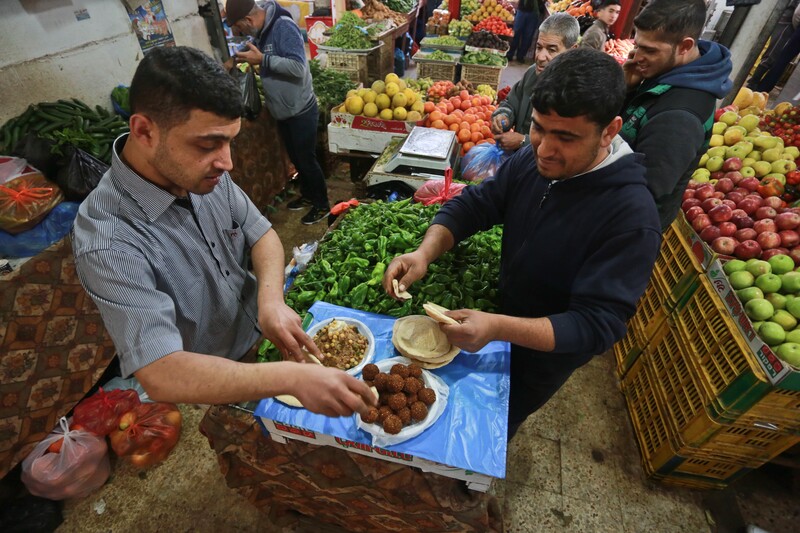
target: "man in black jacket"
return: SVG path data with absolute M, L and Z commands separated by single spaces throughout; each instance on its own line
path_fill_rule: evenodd
M 666 229 L 676 217 L 684 191 L 691 175 L 708 146 L 717 99 L 723 98 L 733 86 L 728 78 L 732 69 L 729 50 L 716 43 L 699 39 L 705 21 L 706 9 L 704 0 L 651 0 L 634 21 L 636 47 L 632 57 L 624 65 L 629 92 L 622 111 L 623 126 L 620 134 L 636 152 L 644 154 L 648 186 L 658 206 L 662 228 Z
M 622 121 L 618 115 L 625 93 L 623 72 L 613 58 L 596 50 L 584 48 L 561 53 L 538 77 L 533 94 L 533 121 L 530 131 L 531 145 L 518 151 L 502 165 L 496 176 L 468 188 L 444 205 L 433 220 L 418 250 L 392 260 L 382 281 L 386 291 L 396 297 L 391 281 L 397 278 L 401 292 L 425 275 L 429 264 L 466 237 L 501 223 L 504 227 L 499 285 L 500 315 L 464 309 L 446 313 L 460 323 L 442 327 L 451 343 L 473 353 L 493 339 L 511 342 L 511 388 L 509 410 L 509 438 L 513 435 L 526 418 L 547 402 L 577 368 L 606 351 L 625 334 L 625 326 L 649 280 L 661 240 L 656 207 L 646 187 L 645 170 L 627 144 L 617 136 Z
M 545 11 L 544 0 L 519 0 L 515 16 L 513 28 L 514 33 L 507 57 L 510 62 L 516 54 L 518 62 L 523 63 L 526 54 L 531 46 L 534 37 L 541 22 L 544 17 Z

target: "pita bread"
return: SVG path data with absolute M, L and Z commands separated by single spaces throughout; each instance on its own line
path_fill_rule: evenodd
M 427 302 L 422 306 L 428 316 L 440 323 L 451 325 L 457 325 L 459 322 L 445 314 L 449 310 L 441 306 L 431 302 Z
M 397 350 L 404 356 L 418 363 L 424 368 L 438 368 L 447 364 L 461 351 L 459 347 L 451 345 L 435 320 L 423 315 L 412 315 L 396 320 L 393 329 L 392 341 Z
M 393 289 L 397 297 L 398 297 L 404 300 L 409 300 L 413 298 L 413 297 L 409 292 L 405 291 L 399 291 L 399 283 L 397 279 L 392 279 L 392 283 Z
M 279 401 L 284 404 L 291 407 L 304 408 L 302 404 L 297 398 L 292 395 L 285 394 L 287 395 L 279 395 L 274 397 L 275 400 Z M 310 353 L 303 349 L 302 352 L 310 362 L 323 366 L 320 360 Z

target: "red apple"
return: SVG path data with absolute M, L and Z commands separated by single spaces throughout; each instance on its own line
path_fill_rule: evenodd
M 711 180 L 718 180 L 723 178 L 725 174 L 725 172 L 721 170 L 720 171 L 712 172 L 709 176 Z
M 729 221 L 718 223 L 718 227 L 720 231 L 720 236 L 727 237 L 733 237 L 738 229 L 734 223 Z
M 693 198 L 697 199 L 702 202 L 704 200 L 712 197 L 715 191 L 714 186 L 708 183 L 702 185 L 696 189 L 695 188 L 695 193 Z
M 743 228 L 738 230 L 734 234 L 734 238 L 739 241 L 742 242 L 749 240 L 755 240 L 758 234 L 753 228 Z
M 777 212 L 774 208 L 766 206 L 762 206 L 757 209 L 755 215 L 756 220 L 769 219 L 773 219 L 777 216 Z
M 754 222 L 752 218 L 746 215 L 742 216 L 732 216 L 730 221 L 734 223 L 739 229 L 747 228 L 751 228 L 754 226 Z
M 722 205 L 722 199 L 712 197 L 702 201 L 701 206 L 704 210 L 707 213 L 715 207 Z
M 733 255 L 734 251 L 736 247 L 736 242 L 733 238 L 729 237 L 722 237 L 722 236 L 715 239 L 711 244 L 711 248 L 715 251 L 720 254 L 727 255 Z
M 711 225 L 711 220 L 707 214 L 700 214 L 691 223 L 693 228 L 698 234 L 706 227 Z
M 737 205 L 738 209 L 742 210 L 748 215 L 753 215 L 760 206 L 760 204 L 752 197 L 748 196 L 741 200 Z M 697 198 L 693 198 L 685 201 L 684 203 L 688 202 L 697 201 Z M 699 205 L 694 203 L 691 205 Z
M 766 232 L 776 232 L 777 230 L 774 220 L 766 218 L 768 219 L 761 219 L 754 222 L 753 229 L 759 234 Z
M 734 187 L 734 183 L 731 178 L 727 177 L 727 173 L 723 178 L 719 179 L 715 185 L 715 189 L 724 193 L 728 193 L 732 191 Z
M 775 196 L 765 197 L 763 205 L 771 207 L 777 210 L 783 206 L 783 201 L 778 197 Z
M 786 211 L 779 214 L 775 217 L 775 221 L 776 227 L 780 230 L 792 230 L 800 226 L 800 214 L 795 213 L 790 211 Z
M 795 266 L 800 266 L 800 246 L 799 246 L 792 248 L 789 253 L 789 256 L 794 260 L 795 264 Z
M 695 181 L 694 179 L 690 179 L 688 183 L 687 184 L 687 188 L 692 190 L 697 188 L 698 185 L 699 187 L 699 182 Z
M 735 188 L 739 183 L 745 177 L 738 171 L 727 172 L 722 179 L 730 179 L 734 185 Z
M 732 211 L 737 208 L 737 203 L 728 199 L 722 199 L 722 204 L 727 206 L 731 208 L 731 212 Z
M 704 241 L 708 243 L 712 242 L 716 239 L 721 236 L 719 228 L 713 225 L 709 225 L 702 229 L 699 234 L 700 238 Z
M 689 198 L 693 198 L 695 193 L 696 192 L 692 189 L 687 188 L 684 192 L 683 195 L 682 200 L 685 200 Z
M 698 215 L 705 213 L 701 206 L 694 206 L 690 208 L 685 212 L 685 217 L 687 221 L 691 223 Z
M 737 208 L 732 211 L 732 217 L 741 217 L 748 216 L 746 212 L 742 210 Z
M 783 230 L 778 233 L 781 239 L 781 246 L 787 248 L 792 248 L 800 244 L 800 235 L 797 231 L 793 230 Z
M 729 206 L 724 204 L 720 204 L 713 207 L 707 211 L 712 222 L 716 223 L 725 222 L 731 219 L 733 209 Z M 715 199 L 709 199 L 704 201 L 701 207 L 706 208 L 706 202 L 711 202 Z
M 781 247 L 781 238 L 777 233 L 773 232 L 763 232 L 758 235 L 756 240 L 763 250 Z
M 734 191 L 730 191 L 732 192 L 727 193 L 725 197 L 727 199 L 732 201 L 737 204 L 744 198 L 744 194 Z
M 726 172 L 735 171 L 739 171 L 742 167 L 742 160 L 738 157 L 730 157 L 724 161 L 722 166 L 722 170 Z
M 714 198 L 723 199 L 724 199 L 725 195 L 726 194 L 721 191 L 715 190 L 712 197 Z
M 750 190 L 742 187 L 740 183 L 736 185 L 738 186 L 731 192 L 737 192 L 745 196 L 751 192 Z
M 690 207 L 699 206 L 700 206 L 702 202 L 699 199 L 695 198 L 690 198 L 688 199 L 683 201 L 682 206 L 681 204 L 681 208 L 685 213 Z
M 760 259 L 765 260 L 765 261 L 772 257 L 776 255 L 789 255 L 783 253 L 780 248 L 775 248 L 771 249 L 763 250 Z
M 758 257 L 761 255 L 762 250 L 760 245 L 755 240 L 746 240 L 737 245 L 734 251 L 734 254 L 737 258 L 745 260 Z
M 760 183 L 758 179 L 754 177 L 748 177 L 741 180 L 738 185 L 750 191 L 756 191 Z

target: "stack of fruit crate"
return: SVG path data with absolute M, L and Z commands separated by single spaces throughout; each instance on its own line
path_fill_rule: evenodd
M 649 477 L 669 484 L 706 489 L 722 488 L 800 442 L 800 373 L 769 359 L 761 346 L 744 314 L 736 312 L 736 305 L 741 306 L 724 280 L 719 263 L 680 217 L 665 234 L 651 283 L 638 307 L 627 336 L 614 348 L 623 391 L 641 453 L 643 468 Z

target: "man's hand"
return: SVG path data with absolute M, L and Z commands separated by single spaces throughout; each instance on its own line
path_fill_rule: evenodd
M 270 340 L 278 349 L 285 359 L 300 362 L 307 362 L 302 352 L 302 347 L 321 360 L 323 356 L 311 337 L 302 329 L 302 322 L 298 314 L 281 301 L 259 310 L 259 323 L 263 336 Z
M 494 136 L 497 145 L 506 151 L 515 151 L 522 147 L 525 137 L 525 136 L 514 131 L 509 131 L 504 133 Z
M 467 309 L 462 309 L 444 313 L 460 323 L 455 325 L 440 324 L 440 328 L 446 335 L 451 344 L 473 353 L 484 347 L 489 342 L 496 339 L 496 335 L 494 331 L 495 315 L 488 313 Z
M 633 89 L 641 83 L 643 78 L 638 69 L 637 64 L 634 60 L 636 52 L 635 48 L 629 52 L 627 61 L 623 65 L 623 69 L 626 85 L 628 89 Z
M 237 52 L 236 56 L 235 58 L 237 62 L 246 62 L 254 66 L 260 65 L 263 59 L 264 55 L 256 46 L 251 43 L 247 43 L 248 50 L 243 52 Z
M 490 128 L 493 134 L 497 135 L 503 133 L 505 130 L 503 122 L 505 121 L 506 128 L 510 124 L 510 120 L 508 116 L 504 114 L 498 114 L 492 118 Z
M 427 272 L 428 263 L 418 251 L 399 256 L 394 259 L 387 268 L 383 278 L 382 284 L 386 292 L 392 297 L 398 300 L 401 300 L 395 293 L 392 284 L 392 279 L 397 279 L 399 284 L 399 291 L 406 291 L 416 281 L 422 278 Z
M 332 368 L 309 364 L 300 367 L 290 389 L 290 394 L 294 395 L 303 405 L 308 410 L 330 417 L 349 416 L 356 412 L 363 415 L 372 407 L 377 406 L 376 397 L 366 384 L 343 371 Z

